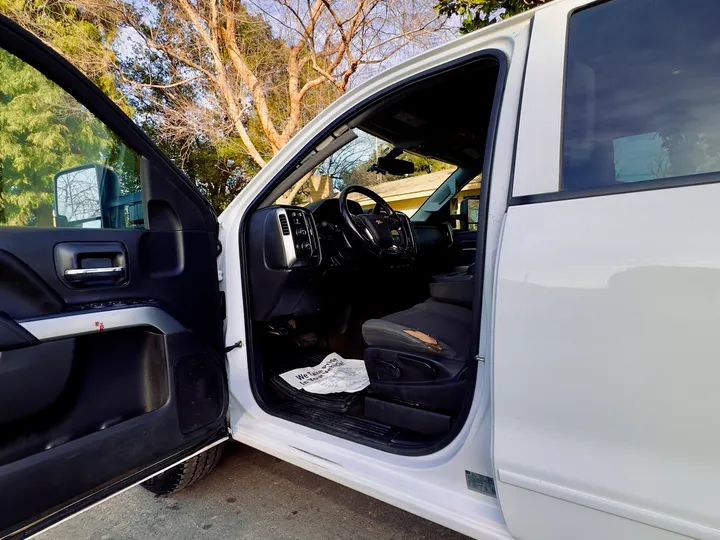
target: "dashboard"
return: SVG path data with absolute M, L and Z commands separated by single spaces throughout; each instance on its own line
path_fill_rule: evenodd
M 266 321 L 283 316 L 307 314 L 315 311 L 319 308 L 308 288 L 308 284 L 312 283 L 313 273 L 322 263 L 322 253 L 317 230 L 312 213 L 305 208 L 288 206 L 270 206 L 255 211 L 250 217 L 246 238 L 249 269 L 251 308 L 254 320 Z
M 378 261 L 368 261 L 366 255 L 354 248 L 347 237 L 338 199 L 325 199 L 303 207 L 274 205 L 256 210 L 250 217 L 246 235 L 252 316 L 255 321 L 269 321 L 275 318 L 306 315 L 318 311 L 333 292 L 328 273 L 354 271 L 360 265 Z M 424 253 L 436 260 L 440 252 L 447 249 L 449 244 L 443 228 L 415 224 L 413 228 L 413 242 L 417 244 L 417 253 L 422 261 Z M 359 203 L 348 200 L 350 212 L 357 215 L 364 213 Z M 402 266 L 406 268 L 414 263 L 412 258 L 403 261 Z

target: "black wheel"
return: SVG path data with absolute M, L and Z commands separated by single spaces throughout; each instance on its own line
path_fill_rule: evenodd
M 220 460 L 223 450 L 224 444 L 219 444 L 160 474 L 140 484 L 148 490 L 158 495 L 170 495 L 183 489 L 193 484 L 203 478 L 211 472 Z

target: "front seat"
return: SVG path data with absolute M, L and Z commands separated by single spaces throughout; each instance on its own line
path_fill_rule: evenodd
M 380 319 L 372 319 L 365 322 L 362 328 L 363 337 L 368 346 L 365 351 L 364 358 L 370 379 L 372 394 L 428 408 L 456 412 L 462 405 L 466 380 L 465 373 L 470 350 L 472 311 L 466 307 L 430 299 L 409 309 L 389 315 Z

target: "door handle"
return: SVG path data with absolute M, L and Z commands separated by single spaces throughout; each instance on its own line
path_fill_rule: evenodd
M 54 251 L 56 274 L 65 285 L 71 288 L 83 288 L 117 286 L 125 284 L 129 280 L 130 268 L 124 243 L 119 242 L 64 242 L 56 245 Z
M 69 281 L 83 281 L 94 278 L 120 278 L 125 276 L 125 269 L 122 265 L 115 267 L 93 268 L 74 268 L 65 270 L 65 278 Z

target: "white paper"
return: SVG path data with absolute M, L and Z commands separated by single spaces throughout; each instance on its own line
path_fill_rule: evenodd
M 279 376 L 296 389 L 301 389 L 311 393 L 320 394 L 326 394 L 342 392 L 357 392 L 367 387 L 370 383 L 364 361 L 351 359 L 346 359 L 335 353 L 331 353 L 323 359 L 321 363 L 316 366 L 296 369 L 284 373 Z

